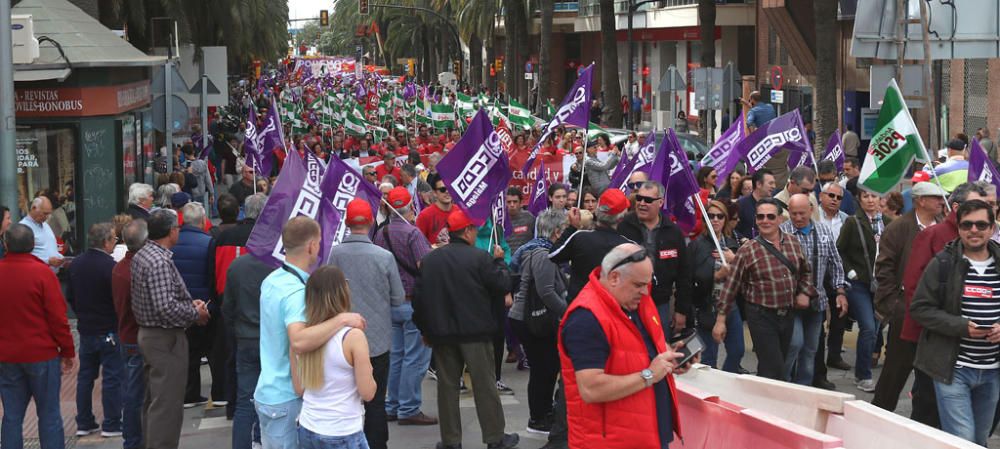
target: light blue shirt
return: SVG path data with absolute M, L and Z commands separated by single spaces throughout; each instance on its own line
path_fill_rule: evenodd
M 29 216 L 26 216 L 19 222 L 29 227 L 33 231 L 35 244 L 31 254 L 38 258 L 48 266 L 50 258 L 54 257 L 63 258 L 58 249 L 58 245 L 54 233 L 48 223 L 44 222 L 40 224 L 36 222 Z
M 769 103 L 760 102 L 751 109 L 747 115 L 747 125 L 756 128 L 758 128 L 769 122 L 777 117 L 776 109 Z
M 287 327 L 293 323 L 306 322 L 305 309 L 305 283 L 308 279 L 309 274 L 287 263 L 284 267 L 274 270 L 262 283 L 260 297 L 260 363 L 261 369 L 254 395 L 254 400 L 265 405 L 277 405 L 294 400 L 299 399 L 293 387 L 289 357 L 290 347 Z M 298 274 L 300 278 L 288 271 L 289 269 Z

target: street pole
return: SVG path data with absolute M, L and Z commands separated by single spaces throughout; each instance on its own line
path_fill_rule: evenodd
M 165 75 L 164 82 L 165 91 L 164 100 L 165 109 L 164 124 L 164 128 L 166 153 L 166 160 L 167 174 L 173 173 L 173 146 L 172 123 L 172 61 L 168 50 L 168 58 L 164 66 Z
M 12 221 L 20 219 L 20 208 L 18 204 L 17 173 L 17 162 L 15 142 L 16 132 L 14 97 L 14 73 L 12 55 L 12 33 L 10 0 L 0 0 L 0 121 L 0 183 L 0 202 L 9 208 Z
M 626 90 L 627 92 L 627 104 L 625 117 L 626 119 L 626 127 L 631 130 L 635 129 L 632 116 L 632 103 L 633 99 L 632 94 L 633 76 L 633 65 L 634 52 L 632 39 L 633 23 L 633 14 L 635 9 L 634 0 L 627 0 L 627 48 L 628 60 L 626 65 L 628 73 Z
M 201 82 L 202 82 L 201 89 L 201 99 L 202 149 L 207 148 L 208 144 L 208 110 L 207 101 L 208 91 L 207 87 L 208 83 L 208 76 L 205 72 L 206 58 L 203 50 L 201 69 L 202 73 Z

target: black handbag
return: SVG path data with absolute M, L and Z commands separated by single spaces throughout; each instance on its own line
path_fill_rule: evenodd
M 522 266 L 522 272 L 521 276 L 522 282 L 528 282 L 529 287 L 526 295 L 523 316 L 523 321 L 529 333 L 534 336 L 539 337 L 546 337 L 554 335 L 558 328 L 559 317 L 545 305 L 537 291 L 534 280 L 531 276 L 530 269 L 525 271 L 526 266 Z

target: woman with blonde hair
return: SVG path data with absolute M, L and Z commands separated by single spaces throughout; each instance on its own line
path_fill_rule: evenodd
M 364 401 L 371 401 L 375 394 L 376 388 L 367 340 L 362 329 L 343 327 L 321 348 L 298 356 L 298 362 L 292 364 L 293 372 L 297 371 L 296 390 L 304 396 L 299 421 L 298 437 L 301 449 L 319 449 L 332 448 L 369 449 L 364 433 Z M 317 325 L 341 313 L 349 312 L 351 306 L 348 282 L 340 269 L 332 265 L 325 265 L 316 270 L 309 278 L 306 287 L 306 310 L 307 326 Z

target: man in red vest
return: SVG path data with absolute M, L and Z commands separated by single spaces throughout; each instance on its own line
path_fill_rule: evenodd
M 676 361 L 682 356 L 666 344 L 661 319 L 649 293 L 654 268 L 645 250 L 639 245 L 628 243 L 616 246 L 604 258 L 600 266 L 591 273 L 589 281 L 570 305 L 562 322 L 559 337 L 559 350 L 566 395 L 569 447 L 576 449 L 601 448 L 666 449 L 675 432 L 680 436 L 679 413 L 672 373 L 683 373 L 689 366 L 678 367 Z

